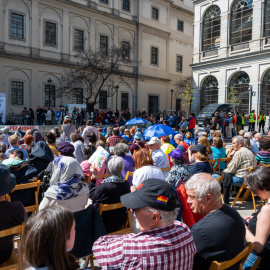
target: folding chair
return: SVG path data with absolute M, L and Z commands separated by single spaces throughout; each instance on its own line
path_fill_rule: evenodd
M 218 163 L 216 166 L 216 167 L 220 173 L 220 162 L 226 162 L 225 168 L 227 168 L 228 165 L 232 158 L 230 157 L 226 157 L 228 158 L 219 158 Z
M 122 224 L 122 228 L 114 232 L 109 233 L 108 235 L 121 235 L 125 234 L 132 233 L 132 226 L 130 210 L 128 210 L 127 213 L 126 218 L 123 225 Z M 101 217 L 102 213 L 103 212 L 118 209 L 125 207 L 121 202 L 120 203 L 110 204 L 104 204 L 100 203 L 99 206 L 99 211 Z M 90 260 L 91 269 L 94 269 L 94 255 L 92 255 L 86 257 L 85 262 L 84 269 L 86 269 Z
M 134 172 L 132 172 L 128 171 L 126 174 L 125 180 L 129 180 L 127 179 L 131 176 L 133 176 Z
M 14 189 L 10 193 L 6 195 L 6 200 L 10 202 L 11 202 L 11 196 L 12 192 L 20 190 L 24 190 L 28 189 L 35 188 L 34 194 L 35 199 L 35 203 L 34 204 L 30 206 L 26 206 L 24 207 L 26 212 L 30 212 L 34 213 L 39 210 L 38 196 L 40 188 L 40 180 L 36 181 L 38 182 L 34 182 L 25 184 L 20 184 L 16 185 Z
M 98 175 L 97 178 L 98 179 L 102 179 L 106 178 L 110 176 L 110 174 L 100 174 L 102 175 Z M 86 182 L 88 186 L 90 182 L 92 177 L 91 175 L 87 175 L 86 178 Z
M 249 242 L 248 242 L 244 250 L 241 252 L 234 258 L 230 260 L 223 262 L 220 263 L 216 261 L 213 261 L 209 269 L 210 270 L 222 270 L 227 269 L 237 263 L 239 263 L 239 265 L 238 270 L 243 270 L 243 266 L 246 260 L 251 252 L 253 248 L 253 244 Z
M 219 183 L 220 185 L 224 177 L 224 174 L 222 174 L 217 178 L 216 179 Z M 220 197 L 222 204 L 224 203 L 222 195 L 220 195 Z
M 171 167 L 167 167 L 165 168 L 161 168 L 162 172 L 166 172 L 170 171 Z
M 215 163 L 218 163 L 217 159 L 213 159 L 215 160 L 210 160 L 208 161 L 211 166 L 212 164 L 212 169 L 213 173 L 215 173 L 217 169 L 217 164 Z
M 17 269 L 22 270 L 22 266 L 20 256 L 20 252 L 18 257 L 16 254 L 14 249 L 14 247 L 10 258 L 5 262 L 1 264 L 0 265 L 0 269 L 3 270 L 13 270 Z M 19 245 L 19 243 L 23 234 L 24 230 L 25 223 L 24 222 L 20 225 L 18 225 L 8 229 L 0 231 L 0 238 L 16 234 L 20 234 L 20 239 L 17 241 Z
M 253 203 L 254 211 L 255 212 L 256 212 L 256 208 L 261 205 L 263 205 L 263 200 L 260 201 L 262 201 L 261 203 L 256 205 L 256 203 L 255 199 L 254 194 L 247 185 L 243 182 L 234 200 L 231 205 L 231 207 L 234 207 L 235 204 L 239 199 L 241 203 L 248 198 L 249 194 L 251 194 Z M 241 194 L 244 189 L 246 189 L 245 193 L 244 194 L 240 200 L 239 198 Z M 253 168 L 252 166 L 249 170 L 249 173 Z

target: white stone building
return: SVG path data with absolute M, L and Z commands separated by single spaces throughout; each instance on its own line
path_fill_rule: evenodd
M 193 104 L 193 111 L 198 112 L 203 106 L 213 103 L 226 103 L 229 91 L 231 91 L 232 87 L 238 91 L 239 99 L 243 101 L 238 108 L 240 112 L 248 113 L 253 108 L 258 114 L 262 109 L 268 116 L 270 112 L 270 45 L 269 41 L 270 33 L 270 0 L 194 0 L 195 15 L 194 30 L 194 55 L 192 67 L 193 68 L 194 86 L 197 90 Z
M 150 113 L 154 113 L 159 109 L 171 109 L 171 91 L 176 81 L 192 74 L 191 66 L 193 53 L 193 4 L 191 0 L 178 0 L 174 1 L 164 0 L 39 0 L 0 0 L 0 93 L 6 93 L 6 113 L 9 114 L 11 109 L 19 115 L 24 107 L 31 108 L 35 111 L 38 105 L 45 106 L 52 106 L 54 110 L 60 105 L 70 103 L 81 103 L 80 95 L 74 95 L 72 101 L 54 97 L 54 93 L 60 83 L 60 78 L 76 60 L 74 56 L 78 50 L 97 50 L 103 46 L 108 48 L 113 45 L 118 46 L 130 46 L 129 57 L 135 63 L 128 68 L 135 70 L 137 76 L 130 88 L 120 87 L 117 94 L 112 97 L 100 97 L 100 102 L 96 107 L 102 109 L 107 108 L 120 109 L 129 107 L 132 112 L 144 108 Z M 173 109 L 181 105 L 180 100 L 173 99 Z

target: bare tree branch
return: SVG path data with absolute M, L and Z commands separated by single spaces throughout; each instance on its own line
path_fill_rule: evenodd
M 118 86 L 125 85 L 130 86 L 135 77 L 135 73 L 128 71 L 131 61 L 122 56 L 122 48 L 113 47 L 106 56 L 100 51 L 94 51 L 90 50 L 85 52 L 82 52 L 77 55 L 78 60 L 77 65 L 64 74 L 61 79 L 61 85 L 56 92 L 57 97 L 63 97 L 68 100 L 72 99 L 74 94 L 78 88 L 83 89 L 82 98 L 85 103 L 93 103 L 94 105 L 98 103 L 100 91 L 105 90 L 107 91 L 107 96 L 113 96 L 116 92 L 115 87 Z

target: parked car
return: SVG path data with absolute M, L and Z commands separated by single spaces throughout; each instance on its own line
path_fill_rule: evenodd
M 224 115 L 224 113 L 226 113 L 233 108 L 232 105 L 233 104 L 209 104 L 204 107 L 197 116 L 196 119 L 197 123 L 200 127 L 206 124 L 209 124 L 215 112 L 219 112 L 220 116 L 223 117 Z

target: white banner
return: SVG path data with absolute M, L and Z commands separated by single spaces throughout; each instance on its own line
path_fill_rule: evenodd
M 11 125 L 13 126 L 2 125 L 1 127 L 0 125 L 0 129 L 4 129 L 5 127 L 9 127 L 9 131 L 12 132 L 13 132 L 17 131 L 19 127 L 21 127 L 21 131 L 25 131 L 29 130 L 34 129 L 34 128 L 38 130 L 39 128 L 39 126 L 34 126 L 28 125 L 30 126 L 24 125 Z

